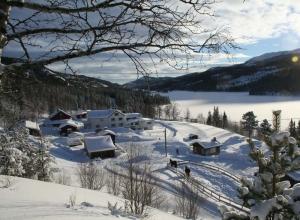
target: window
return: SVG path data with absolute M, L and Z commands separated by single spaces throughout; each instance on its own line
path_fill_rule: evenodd
M 111 127 L 115 127 L 115 124 L 111 124 Z
M 124 119 L 120 117 L 119 120 L 120 121 Z
M 150 120 L 148 123 L 147 121 L 147 124 L 151 124 Z
M 111 121 L 115 121 L 115 118 L 111 118 Z
M 123 123 L 119 123 L 119 126 L 122 127 L 123 127 Z
M 100 125 L 96 125 L 96 128 L 100 128 Z
M 211 148 L 210 151 L 210 153 L 216 153 L 216 148 Z

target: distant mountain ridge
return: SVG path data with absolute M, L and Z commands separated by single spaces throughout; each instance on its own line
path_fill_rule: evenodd
M 187 91 L 249 91 L 250 94 L 300 94 L 300 49 L 295 50 L 270 53 L 255 57 L 242 64 L 238 64 L 224 67 L 215 67 L 202 72 L 197 72 L 173 78 L 165 77 L 150 77 L 150 80 L 144 78 L 125 84 L 124 87 L 143 89 L 147 89 L 148 87 L 152 90 L 159 91 L 186 90 Z M 299 57 L 298 62 L 292 62 L 292 57 L 295 56 Z
M 0 116 L 5 115 L 7 116 L 13 113 L 11 109 L 16 109 L 13 111 L 20 112 L 17 117 L 32 118 L 37 114 L 44 113 L 51 113 L 58 108 L 66 110 L 91 109 L 102 109 L 116 107 L 125 112 L 140 112 L 146 117 L 153 117 L 155 112 L 155 106 L 170 103 L 168 97 L 165 97 L 145 91 L 138 91 L 126 88 L 114 83 L 100 79 L 89 77 L 82 75 L 72 75 L 53 71 L 43 66 L 32 66 L 28 69 L 24 68 L 15 70 L 11 72 L 5 72 L 0 75 L 0 86 L 5 92 L 0 94 Z M 15 62 L 7 58 L 2 58 L 2 61 L 7 64 Z M 14 114 L 8 117 L 15 117 Z

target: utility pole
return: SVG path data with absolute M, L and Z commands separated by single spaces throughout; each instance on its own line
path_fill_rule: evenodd
M 166 158 L 167 156 L 167 140 L 166 131 L 166 127 L 164 131 L 165 143 L 165 148 Z

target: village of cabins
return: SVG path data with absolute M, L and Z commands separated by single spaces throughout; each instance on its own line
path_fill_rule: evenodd
M 139 113 L 125 113 L 120 110 L 116 109 L 92 110 L 82 111 L 74 113 L 69 113 L 61 109 L 58 109 L 41 123 L 38 123 L 30 121 L 26 121 L 22 124 L 28 129 L 30 134 L 37 136 L 41 135 L 40 126 L 47 127 L 54 127 L 61 136 L 68 136 L 67 143 L 70 147 L 83 144 L 87 155 L 91 158 L 96 158 L 98 157 L 103 158 L 114 157 L 117 148 L 116 139 L 116 132 L 115 131 L 121 128 L 130 129 L 136 131 L 153 130 L 154 120 L 149 118 L 145 118 Z M 189 134 L 186 140 L 193 149 L 194 153 L 202 155 L 215 155 L 220 153 L 220 147 L 223 145 L 214 138 L 210 140 L 200 140 L 196 134 Z M 89 131 L 93 132 L 81 133 L 82 130 Z

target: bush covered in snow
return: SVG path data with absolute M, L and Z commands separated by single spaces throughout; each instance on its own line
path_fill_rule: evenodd
M 20 125 L 17 125 L 12 128 L 4 131 L 0 133 L 0 174 L 30 178 L 36 178 L 47 181 L 50 180 L 51 170 L 51 163 L 53 160 L 50 155 L 48 151 L 48 142 L 41 137 L 40 141 L 34 141 L 30 140 L 28 132 L 26 128 Z

